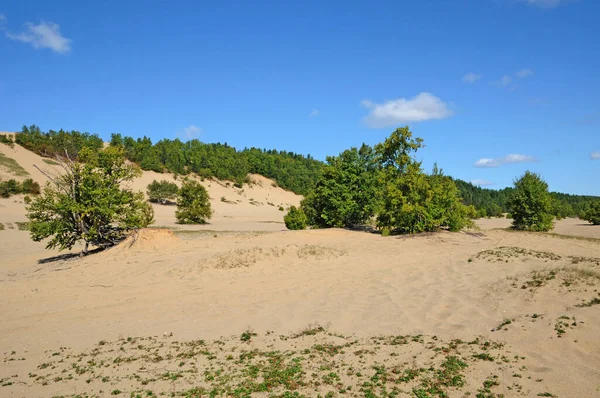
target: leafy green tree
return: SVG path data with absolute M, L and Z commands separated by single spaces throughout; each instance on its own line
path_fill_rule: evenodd
M 157 202 L 164 205 L 175 199 L 178 195 L 179 189 L 175 183 L 165 180 L 159 181 L 155 180 L 147 186 L 147 194 L 151 202 Z
M 588 221 L 594 225 L 600 225 L 600 200 L 598 200 L 592 204 L 589 209 L 585 213 L 582 219 Z
M 79 241 L 83 240 L 85 244 L 82 254 L 86 254 L 90 245 L 101 247 L 106 247 L 116 244 L 131 230 L 148 226 L 153 220 L 153 211 L 141 192 L 134 192 L 122 187 L 122 183 L 132 180 L 141 174 L 137 166 L 127 163 L 122 149 L 112 148 L 98 151 L 85 147 L 79 151 L 79 161 L 73 161 L 56 158 L 65 171 L 57 176 L 48 175 L 52 182 L 47 183 L 43 193 L 31 202 L 27 209 L 32 240 L 39 241 L 51 237 L 46 248 L 70 249 Z
M 435 165 L 430 176 L 422 171 L 421 164 L 413 158 L 413 153 L 423 147 L 422 139 L 413 137 L 407 126 L 394 131 L 390 137 L 375 147 L 383 167 L 382 181 L 383 185 L 381 210 L 377 218 L 378 226 L 385 231 L 391 231 L 401 233 L 416 233 L 428 231 L 435 231 L 443 227 L 447 228 L 452 231 L 458 231 L 473 224 L 470 219 L 471 209 L 462 204 L 457 186 L 451 178 L 443 175 L 442 171 Z
M 364 224 L 374 215 L 377 205 L 378 194 L 377 189 L 377 181 L 378 169 L 373 148 L 364 144 L 360 149 L 352 148 L 343 152 L 338 157 L 328 157 L 322 176 L 312 193 L 308 194 L 302 203 L 302 207 L 311 225 L 321 227 L 349 227 Z
M 204 224 L 213 215 L 208 193 L 206 189 L 198 181 L 185 179 L 179 192 L 177 204 L 176 216 L 178 223 L 185 224 Z
M 515 181 L 515 188 L 509 202 L 510 210 L 513 220 L 513 228 L 519 230 L 542 231 L 548 231 L 553 228 L 552 203 L 552 199 L 548 189 L 548 184 L 537 174 L 526 170 L 525 174 Z
M 443 227 L 455 232 L 473 224 L 469 217 L 472 213 L 472 209 L 462 204 L 458 193 L 458 189 L 451 178 L 443 175 L 442 171 L 435 168 L 430 176 L 422 171 L 419 163 L 413 162 L 407 165 L 404 173 L 388 179 L 383 192 L 383 208 L 378 217 L 378 225 L 384 229 L 399 233 L 415 233 L 436 231 Z
M 296 208 L 295 206 L 291 206 L 288 212 L 284 217 L 284 221 L 287 228 L 291 230 L 301 230 L 306 229 L 307 225 L 307 218 L 304 212 L 301 208 Z

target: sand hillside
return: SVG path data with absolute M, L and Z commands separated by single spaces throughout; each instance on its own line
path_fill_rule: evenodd
M 286 229 L 283 223 L 284 212 L 279 211 L 279 207 L 287 208 L 292 205 L 298 205 L 302 197 L 278 187 L 273 181 L 260 175 L 250 175 L 251 183 L 245 185 L 241 188 L 235 188 L 231 182 L 208 179 L 200 181 L 209 192 L 214 215 L 209 224 L 202 226 L 186 226 L 186 229 L 225 230 L 266 230 L 270 231 Z M 13 159 L 30 175 L 26 176 L 17 176 L 6 169 L 0 167 L 0 179 L 5 180 L 12 178 L 19 180 L 31 178 L 43 185 L 49 180 L 35 166 L 53 174 L 61 171 L 59 166 L 48 164 L 47 160 L 17 145 L 11 147 L 5 144 L 0 144 L 0 153 Z M 0 198 L 0 223 L 12 223 L 26 220 L 22 196 L 16 196 L 6 199 Z M 154 180 L 167 180 L 181 185 L 182 178 L 174 179 L 173 175 L 168 173 L 162 174 L 150 171 L 144 171 L 142 176 L 129 184 L 131 189 L 141 191 L 145 193 L 147 185 Z M 153 205 L 155 212 L 155 226 L 160 226 L 176 228 L 174 213 L 176 206 Z
M 237 190 L 223 182 L 205 181 L 219 217 L 203 228 L 157 228 L 138 231 L 116 247 L 84 257 L 43 249 L 43 244 L 30 242 L 28 232 L 7 228 L 0 231 L 0 396 L 14 397 L 93 396 L 154 397 L 158 396 L 309 397 L 519 397 L 600 397 L 600 228 L 565 219 L 556 225 L 572 235 L 521 233 L 497 229 L 506 220 L 481 220 L 482 231 L 393 237 L 336 229 L 286 232 L 281 224 L 282 213 L 266 203 L 293 203 L 294 196 L 270 185 L 268 180 L 256 177 L 261 183 Z M 0 222 L 24 216 L 21 197 L 1 201 Z M 158 225 L 173 225 L 172 207 L 158 207 Z M 148 172 L 132 185 L 143 187 L 157 176 Z M 236 201 L 237 205 L 220 202 L 220 196 Z M 264 205 L 249 204 L 250 197 Z

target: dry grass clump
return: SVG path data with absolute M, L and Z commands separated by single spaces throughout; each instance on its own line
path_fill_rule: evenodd
M 541 259 L 546 261 L 550 260 L 557 261 L 562 259 L 562 256 L 549 252 L 545 252 L 522 248 L 520 247 L 506 246 L 502 246 L 497 248 L 485 250 L 480 252 L 475 255 L 475 259 L 483 259 L 492 262 L 507 262 L 511 259 L 521 259 L 534 258 Z
M 306 259 L 312 258 L 317 259 L 328 259 L 335 258 L 346 255 L 348 253 L 345 251 L 323 246 L 315 245 L 306 245 L 298 249 L 297 254 L 299 258 Z
M 15 159 L 7 157 L 2 153 L 0 153 L 0 167 L 6 170 L 10 173 L 16 176 L 24 177 L 30 174 L 20 165 L 18 163 Z
M 585 268 L 565 266 L 532 271 L 522 283 L 519 282 L 517 277 L 511 286 L 516 287 L 523 289 L 536 289 L 547 285 L 552 281 L 557 281 L 559 286 L 569 288 L 582 285 L 591 286 L 600 285 L 600 272 L 595 270 Z

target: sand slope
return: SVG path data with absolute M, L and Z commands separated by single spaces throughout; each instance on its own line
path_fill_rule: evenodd
M 273 181 L 259 175 L 250 175 L 251 184 L 246 184 L 241 188 L 235 188 L 231 182 L 208 179 L 200 181 L 209 192 L 214 215 L 209 224 L 202 226 L 185 226 L 186 229 L 221 230 L 258 230 L 273 231 L 285 229 L 283 222 L 284 212 L 279 210 L 280 205 L 286 209 L 290 206 L 299 204 L 301 196 L 277 187 Z M 6 180 L 12 178 L 18 179 L 31 178 L 43 185 L 49 180 L 35 166 L 53 174 L 60 171 L 60 167 L 46 163 L 42 157 L 27 150 L 15 144 L 12 148 L 5 144 L 0 144 L 0 152 L 14 159 L 28 172 L 30 176 L 18 177 L 0 168 L 0 179 Z M 26 221 L 24 204 L 22 196 L 17 195 L 7 199 L 0 198 L 0 223 L 13 223 L 17 221 Z M 141 177 L 136 179 L 128 185 L 131 189 L 145 193 L 148 185 L 155 180 L 165 180 L 181 184 L 182 178 L 175 179 L 172 174 L 167 173 L 163 174 L 150 171 L 144 171 Z M 155 212 L 155 226 L 166 226 L 174 228 L 180 227 L 175 222 L 175 206 L 153 205 Z

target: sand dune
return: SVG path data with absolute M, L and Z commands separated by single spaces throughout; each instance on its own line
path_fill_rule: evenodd
M 290 206 L 299 204 L 301 197 L 293 193 L 280 188 L 271 180 L 259 175 L 249 175 L 251 182 L 238 189 L 230 182 L 213 179 L 199 180 L 208 191 L 214 215 L 208 224 L 199 226 L 184 226 L 188 230 L 239 230 L 250 231 L 254 230 L 275 231 L 286 229 L 283 223 L 284 212 L 279 210 L 280 206 L 286 209 Z M 49 179 L 35 167 L 51 173 L 58 173 L 61 167 L 46 163 L 48 160 L 17 145 L 11 147 L 0 143 L 0 152 L 5 155 L 17 161 L 20 166 L 28 172 L 30 176 L 23 176 L 19 177 L 0 168 L 0 179 L 4 180 L 14 178 L 21 180 L 25 178 L 32 178 L 43 186 Z M 26 221 L 23 196 L 18 195 L 7 199 L 0 198 L 0 223 L 10 223 Z M 141 177 L 129 183 L 129 188 L 146 193 L 147 185 L 156 180 L 165 180 L 181 184 L 182 178 L 175 179 L 173 175 L 168 173 L 163 174 L 150 171 L 144 171 Z M 155 226 L 182 228 L 175 223 L 175 206 L 167 206 L 154 204 L 155 218 Z
M 152 394 L 244 396 L 240 391 L 251 391 L 253 396 L 308 396 L 384 396 L 395 390 L 399 396 L 412 396 L 438 388 L 454 397 L 482 395 L 584 397 L 598 396 L 600 385 L 600 305 L 600 240 L 498 230 L 507 220 L 481 220 L 482 231 L 393 237 L 343 230 L 284 231 L 277 205 L 298 203 L 299 197 L 272 186 L 271 181 L 254 175 L 257 183 L 239 190 L 220 181 L 204 181 L 217 214 L 208 226 L 191 228 L 174 225 L 173 207 L 156 205 L 157 225 L 180 228 L 143 229 L 114 248 L 81 258 L 43 249 L 43 244 L 30 242 L 27 232 L 9 228 L 0 232 L 0 351 L 4 357 L 0 365 L 0 396 L 56 396 L 86 393 L 90 396 Z M 22 197 L 1 201 L 0 223 L 24 217 Z M 600 238 L 600 228 L 584 226 L 574 219 L 558 222 L 556 230 Z M 142 190 L 151 180 L 170 177 L 148 172 L 132 186 Z M 236 204 L 221 201 L 221 195 Z M 29 161 L 19 162 L 28 169 Z

